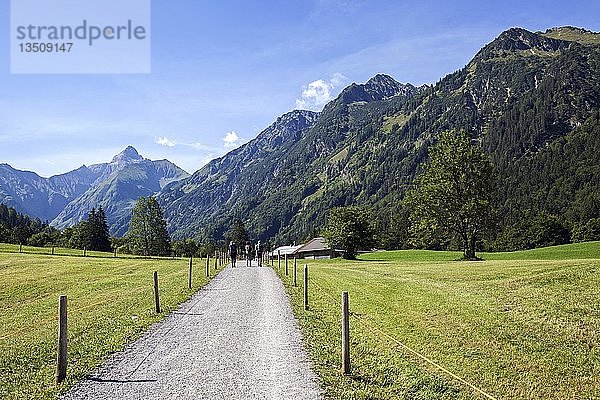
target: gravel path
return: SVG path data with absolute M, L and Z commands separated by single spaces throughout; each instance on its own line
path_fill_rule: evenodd
M 321 399 L 321 390 L 301 342 L 301 334 L 294 318 L 283 286 L 271 268 L 241 267 L 226 268 L 207 286 L 122 352 L 116 354 L 87 379 L 77 384 L 63 399 L 219 399 Z

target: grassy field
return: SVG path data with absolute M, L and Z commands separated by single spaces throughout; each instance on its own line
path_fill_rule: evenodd
M 188 260 L 170 259 L 113 258 L 111 253 L 91 253 L 91 257 L 57 256 L 0 252 L 0 353 L 0 399 L 47 399 L 54 398 L 88 373 L 111 354 L 138 337 L 153 323 L 157 321 L 206 283 L 204 262 L 199 260 L 194 270 L 193 289 L 188 289 Z M 68 296 L 68 324 L 69 344 L 67 381 L 57 387 L 54 383 L 55 371 L 58 299 L 62 293 Z M 153 298 L 153 271 L 158 271 L 162 315 L 155 314 Z M 6 245 L 2 245 L 4 251 L 10 250 Z
M 481 254 L 488 261 L 474 262 L 459 262 L 460 253 L 421 251 L 380 252 L 363 255 L 359 261 L 332 260 L 322 261 L 307 260 L 310 268 L 310 311 L 304 312 L 302 305 L 302 289 L 290 287 L 290 277 L 283 276 L 315 367 L 330 398 L 355 399 L 481 399 L 485 397 L 401 347 L 401 342 L 497 399 L 600 399 L 600 241 L 519 252 Z M 344 377 L 340 375 L 340 302 L 342 289 L 350 292 L 352 376 Z M 298 280 L 301 286 L 301 271 Z

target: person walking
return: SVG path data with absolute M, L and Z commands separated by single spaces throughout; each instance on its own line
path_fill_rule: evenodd
M 251 249 L 250 242 L 247 242 L 245 246 L 245 250 L 246 266 L 249 267 L 251 266 Z
M 258 261 L 258 266 L 261 267 L 262 267 L 262 255 L 263 251 L 260 240 L 256 243 L 255 248 L 255 254 L 256 258 Z
M 229 248 L 229 254 L 231 261 L 232 267 L 236 267 L 237 253 L 237 244 L 232 241 L 230 241 Z

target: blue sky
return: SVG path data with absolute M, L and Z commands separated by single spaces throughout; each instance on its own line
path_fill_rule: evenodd
M 192 173 L 209 160 L 254 137 L 280 115 L 297 107 L 317 109 L 351 82 L 364 82 L 377 73 L 386 73 L 401 81 L 415 84 L 432 83 L 466 64 L 478 50 L 504 30 L 516 25 L 533 31 L 570 24 L 600 32 L 600 1 L 398 1 L 320 0 L 300 1 L 164 0 L 152 2 L 152 73 L 135 75 L 19 75 L 10 73 L 9 0 L 0 0 L 0 46 L 0 162 L 48 176 L 77 168 L 81 165 L 108 161 L 130 143 L 145 157 L 153 159 L 167 158 Z

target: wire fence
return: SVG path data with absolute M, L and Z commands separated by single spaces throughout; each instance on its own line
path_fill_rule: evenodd
M 387 332 L 377 326 L 377 321 L 370 317 L 361 315 L 357 313 L 350 311 L 350 316 L 354 318 L 359 324 L 375 338 L 384 339 L 389 343 L 392 343 L 428 364 L 438 370 L 444 373 L 479 394 L 490 400 L 498 400 L 498 399 L 444 367 L 430 358 L 415 350 Z M 338 307 L 342 307 L 342 302 L 329 293 L 329 291 L 317 284 L 313 278 L 310 282 L 309 287 L 314 286 L 317 290 Z
M 0 341 L 3 341 L 14 338 L 26 332 L 35 332 L 44 329 L 48 329 L 50 323 L 58 320 L 58 316 L 54 311 L 54 307 L 50 310 L 42 310 L 52 316 L 46 318 L 36 319 L 34 322 L 27 324 L 15 330 L 4 332 L 0 337 Z M 114 301 L 114 297 L 109 296 L 99 301 L 77 308 L 69 308 L 69 315 L 74 315 L 81 314 L 82 312 Z M 138 281 L 133 282 L 127 282 L 136 286 L 141 285 L 136 289 L 127 289 L 127 297 L 131 298 L 141 293 L 146 291 L 151 294 L 153 289 L 149 283 Z M 168 273 L 161 273 L 161 280 L 168 280 L 177 275 L 187 275 L 187 266 L 179 270 L 174 270 Z M 117 286 L 109 290 L 117 294 L 123 291 L 123 282 L 119 282 L 121 286 Z M 45 293 L 42 297 L 46 298 L 52 296 L 56 293 Z M 40 301 L 40 297 L 29 301 L 29 303 Z M 149 303 L 153 300 L 149 294 L 148 299 Z M 103 295 L 106 296 L 107 291 L 105 288 Z M 0 343 L 0 347 L 8 347 L 6 346 Z M 131 266 L 123 266 L 123 268 Z M 70 298 L 71 302 L 74 299 Z M 81 298 L 76 299 L 81 301 Z

